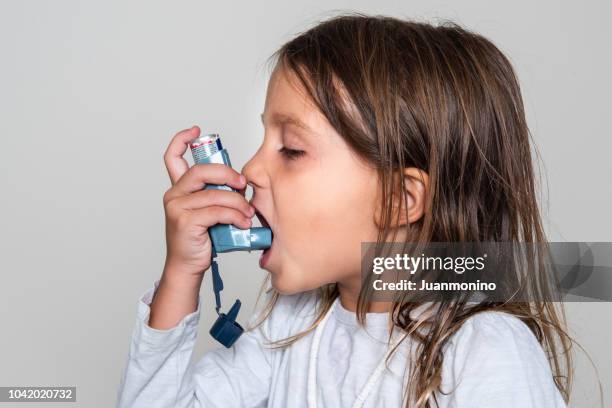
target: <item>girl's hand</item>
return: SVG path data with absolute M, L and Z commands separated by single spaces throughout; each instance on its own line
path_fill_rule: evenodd
M 166 223 L 166 242 L 167 246 L 166 267 L 169 273 L 184 274 L 186 279 L 201 276 L 211 263 L 211 243 L 208 232 L 209 227 L 219 223 L 230 224 L 242 229 L 250 228 L 255 211 L 244 197 L 246 182 L 243 176 L 230 167 L 222 164 L 197 164 L 189 168 L 183 156 L 188 147 L 188 142 L 199 135 L 200 129 L 195 126 L 176 134 L 167 149 L 164 159 L 172 185 L 165 193 L 163 199 Z M 214 189 L 202 190 L 204 184 L 226 184 L 240 191 L 238 192 Z
M 167 255 L 163 274 L 150 306 L 149 326 L 156 329 L 164 330 L 174 327 L 188 314 L 197 310 L 197 301 L 204 271 L 209 268 L 211 261 L 211 243 L 208 232 L 209 227 L 218 223 L 232 224 L 239 228 L 250 228 L 254 210 L 244 197 L 246 186 L 245 178 L 228 166 L 221 164 L 207 164 L 195 165 L 190 168 L 183 156 L 187 149 L 189 141 L 199 136 L 200 129 L 196 125 L 175 135 L 167 148 L 164 159 L 170 178 L 172 186 L 164 195 L 163 200 L 165 210 Z M 205 183 L 211 184 L 228 185 L 240 191 L 212 190 L 202 190 Z

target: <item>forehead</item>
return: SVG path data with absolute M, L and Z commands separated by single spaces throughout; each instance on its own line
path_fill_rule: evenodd
M 266 97 L 265 107 L 263 115 L 264 121 L 283 118 L 293 122 L 297 125 L 301 122 L 306 125 L 311 125 L 325 118 L 316 106 L 301 83 L 296 75 L 291 71 L 277 66 L 272 73 L 268 86 Z

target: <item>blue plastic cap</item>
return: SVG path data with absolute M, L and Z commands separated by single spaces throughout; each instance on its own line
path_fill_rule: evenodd
M 241 303 L 240 300 L 236 300 L 236 301 L 230 310 L 227 314 L 220 313 L 216 321 L 209 332 L 211 336 L 227 348 L 230 348 L 242 334 L 244 330 L 235 320 L 239 311 Z

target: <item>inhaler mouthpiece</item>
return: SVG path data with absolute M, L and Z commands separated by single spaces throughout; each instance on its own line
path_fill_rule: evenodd
M 261 250 L 269 248 L 271 245 L 273 235 L 270 228 L 262 227 L 255 227 L 250 229 L 250 245 L 252 250 Z

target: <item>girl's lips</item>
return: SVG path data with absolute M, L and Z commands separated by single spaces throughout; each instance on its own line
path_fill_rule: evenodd
M 271 250 L 271 247 L 263 251 L 259 259 L 259 264 L 260 268 L 264 269 L 269 259 Z

